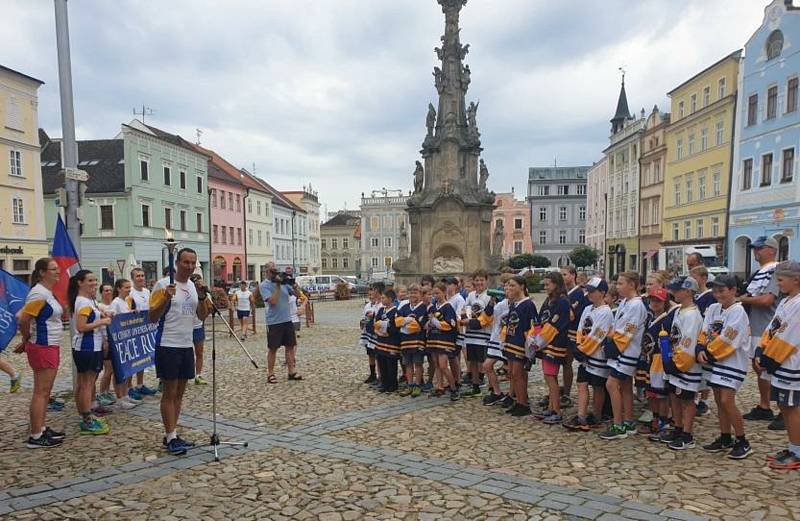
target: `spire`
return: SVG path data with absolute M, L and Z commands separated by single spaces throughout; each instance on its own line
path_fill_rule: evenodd
M 621 88 L 616 109 L 615 115 L 610 121 L 612 124 L 612 133 L 614 134 L 623 128 L 626 120 L 632 118 L 629 111 L 625 87 L 625 73 L 624 69 L 620 68 L 622 75 Z

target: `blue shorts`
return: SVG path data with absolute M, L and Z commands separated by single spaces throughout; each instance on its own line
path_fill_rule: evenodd
M 78 374 L 79 373 L 93 372 L 98 373 L 103 369 L 103 351 L 77 351 L 73 350 L 72 353 Z
M 796 407 L 800 406 L 800 391 L 784 389 L 773 386 L 771 388 L 771 398 L 777 405 L 785 407 Z
M 245 318 L 250 316 L 250 311 L 248 310 L 237 310 L 237 315 L 239 319 Z
M 609 377 L 624 382 L 630 381 L 633 377 L 617 370 L 611 367 L 610 370 Z
M 199 326 L 201 327 L 194 328 L 193 331 L 193 341 L 194 343 L 201 342 L 205 340 L 205 330 L 204 326 Z
M 182 348 L 163 346 L 157 346 L 155 354 L 155 362 L 157 378 L 165 380 L 188 380 L 195 377 L 195 360 L 194 349 L 190 347 Z

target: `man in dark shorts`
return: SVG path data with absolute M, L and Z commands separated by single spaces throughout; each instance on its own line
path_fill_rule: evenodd
M 268 361 L 268 383 L 273 384 L 278 383 L 274 372 L 277 350 L 281 347 L 286 348 L 286 358 L 288 374 L 288 380 L 302 380 L 302 376 L 298 375 L 295 370 L 296 360 L 295 356 L 296 338 L 294 326 L 291 319 L 290 302 L 290 297 L 293 293 L 291 282 L 287 282 L 286 274 L 279 274 L 274 263 L 267 264 L 267 277 L 260 285 L 260 293 L 265 302 L 266 322 L 268 330 Z

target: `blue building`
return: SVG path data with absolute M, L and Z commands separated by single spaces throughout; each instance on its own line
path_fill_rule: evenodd
M 763 22 L 745 45 L 745 57 L 740 70 L 736 130 L 737 139 L 734 151 L 728 237 L 728 256 L 731 272 L 746 276 L 757 267 L 748 247 L 758 236 L 773 236 L 780 245 L 779 260 L 800 259 L 800 184 L 796 165 L 800 143 L 800 109 L 798 102 L 798 80 L 800 72 L 800 7 L 793 6 L 792 0 L 775 0 L 766 7 Z

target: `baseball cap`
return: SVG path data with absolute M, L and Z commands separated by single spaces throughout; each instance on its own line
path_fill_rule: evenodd
M 681 290 L 690 290 L 696 292 L 700 289 L 695 279 L 691 277 L 676 277 L 671 280 L 667 285 L 667 289 L 672 291 Z
M 735 276 L 731 275 L 718 275 L 714 280 L 709 282 L 710 286 L 714 287 L 737 288 L 738 286 L 738 280 Z
M 751 248 L 755 249 L 765 247 L 769 247 L 778 250 L 779 248 L 778 241 L 771 237 L 761 236 L 751 243 Z
M 795 277 L 800 276 L 800 264 L 796 261 L 786 261 L 781 263 L 776 267 L 775 274 L 776 276 L 791 277 Z
M 663 302 L 667 302 L 669 298 L 667 290 L 663 288 L 654 288 L 648 292 L 648 296 L 659 300 Z
M 594 277 L 590 279 L 586 285 L 586 289 L 589 291 L 597 291 L 608 292 L 608 285 L 606 281 L 599 277 Z
M 445 283 L 447 284 L 451 284 L 458 285 L 459 283 L 458 279 L 455 277 L 453 276 L 445 278 Z

